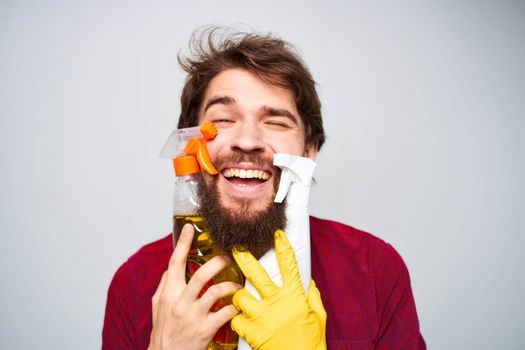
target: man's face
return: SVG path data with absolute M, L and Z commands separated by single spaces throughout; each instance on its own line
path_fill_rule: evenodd
M 207 147 L 213 162 L 220 172 L 213 181 L 218 192 L 219 204 L 231 212 L 250 218 L 255 218 L 273 204 L 279 173 L 272 165 L 274 153 L 284 153 L 315 158 L 316 150 L 314 146 L 305 146 L 304 124 L 296 108 L 293 93 L 289 90 L 264 82 L 254 75 L 244 69 L 229 69 L 223 71 L 212 79 L 206 90 L 199 112 L 199 124 L 208 121 L 213 122 L 218 130 L 218 135 L 212 140 L 207 142 Z M 204 173 L 204 179 L 207 184 L 212 182 L 211 176 Z

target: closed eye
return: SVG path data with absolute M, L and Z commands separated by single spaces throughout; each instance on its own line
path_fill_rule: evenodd
M 278 121 L 268 121 L 264 124 L 271 126 L 271 127 L 275 127 L 281 129 L 288 129 L 292 127 L 288 124 L 289 123 Z
M 216 118 L 218 119 L 214 119 L 213 118 L 212 123 L 217 124 L 226 124 L 235 122 L 231 119 L 223 118 Z

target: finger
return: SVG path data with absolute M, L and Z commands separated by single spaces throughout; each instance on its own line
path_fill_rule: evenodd
M 293 248 L 290 243 L 285 233 L 281 230 L 276 230 L 275 235 L 275 248 L 276 256 L 282 278 L 283 282 L 283 286 L 287 285 L 291 286 L 301 282 L 299 271 Z
M 244 251 L 242 252 L 234 249 L 232 253 L 239 267 L 245 276 L 258 291 L 262 298 L 267 298 L 275 294 L 279 289 L 272 281 L 267 272 L 257 260 L 253 256 L 250 252 Z
M 244 313 L 247 317 L 254 317 L 257 311 L 259 302 L 246 288 L 242 288 L 233 294 L 232 302 L 235 307 Z
M 152 312 L 154 316 L 156 313 L 158 303 L 163 289 L 164 289 L 166 278 L 167 273 L 165 270 L 162 275 L 158 286 L 152 298 Z
M 216 312 L 210 313 L 210 320 L 212 323 L 212 327 L 216 326 L 216 329 L 218 329 L 233 318 L 235 316 L 240 313 L 239 312 L 233 305 L 227 305 L 222 308 Z
M 198 302 L 199 306 L 200 307 L 208 312 L 217 301 L 218 300 L 227 296 L 232 295 L 238 290 L 242 288 L 242 286 L 236 283 L 232 282 L 221 282 L 210 287 L 201 297 Z
M 194 227 L 190 224 L 184 225 L 174 250 L 171 256 L 167 273 L 167 279 L 166 283 L 168 288 L 172 286 L 176 286 L 179 288 L 185 285 L 185 277 L 186 261 L 193 238 L 194 232 Z
M 210 280 L 222 270 L 230 264 L 231 260 L 228 256 L 215 256 L 199 268 L 193 275 L 188 283 L 186 288 L 181 296 L 181 298 L 187 299 L 192 301 L 196 299 L 203 288 Z
M 162 291 L 164 288 L 166 280 L 167 272 L 168 271 L 164 271 L 162 275 L 156 290 L 152 298 L 152 300 L 158 300 Z
M 325 323 L 326 323 L 327 314 L 322 303 L 321 295 L 313 279 L 312 279 L 309 287 L 307 300 L 310 307 L 319 318 Z
M 241 314 L 239 314 L 232 318 L 231 323 L 231 328 L 241 337 L 245 339 L 249 329 L 250 324 L 247 318 Z

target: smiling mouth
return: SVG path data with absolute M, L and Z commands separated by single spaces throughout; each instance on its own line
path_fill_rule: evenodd
M 268 181 L 273 175 L 269 172 L 264 170 L 258 169 L 251 169 L 235 168 L 231 167 L 225 169 L 221 172 L 223 176 L 227 181 L 236 185 L 246 186 L 250 186 L 259 185 L 264 183 Z

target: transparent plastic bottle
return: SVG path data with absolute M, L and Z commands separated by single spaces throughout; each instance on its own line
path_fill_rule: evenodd
M 199 170 L 197 160 L 192 156 L 176 157 L 174 162 L 177 176 L 175 184 L 173 227 L 173 241 L 175 246 L 184 224 L 191 224 L 195 232 L 192 244 L 188 256 L 186 266 L 186 282 L 204 264 L 215 256 L 220 255 L 227 255 L 227 253 L 214 243 L 211 236 L 204 217 L 198 215 L 198 182 L 194 176 Z M 230 321 L 220 328 L 209 345 L 207 350 L 229 350 L 236 349 L 238 345 L 238 335 L 231 329 Z M 244 285 L 244 275 L 233 260 L 230 265 L 216 275 L 213 279 L 208 282 L 201 292 L 199 297 L 212 285 L 220 282 L 231 281 Z M 214 312 L 231 303 L 231 296 L 217 300 L 210 311 Z

